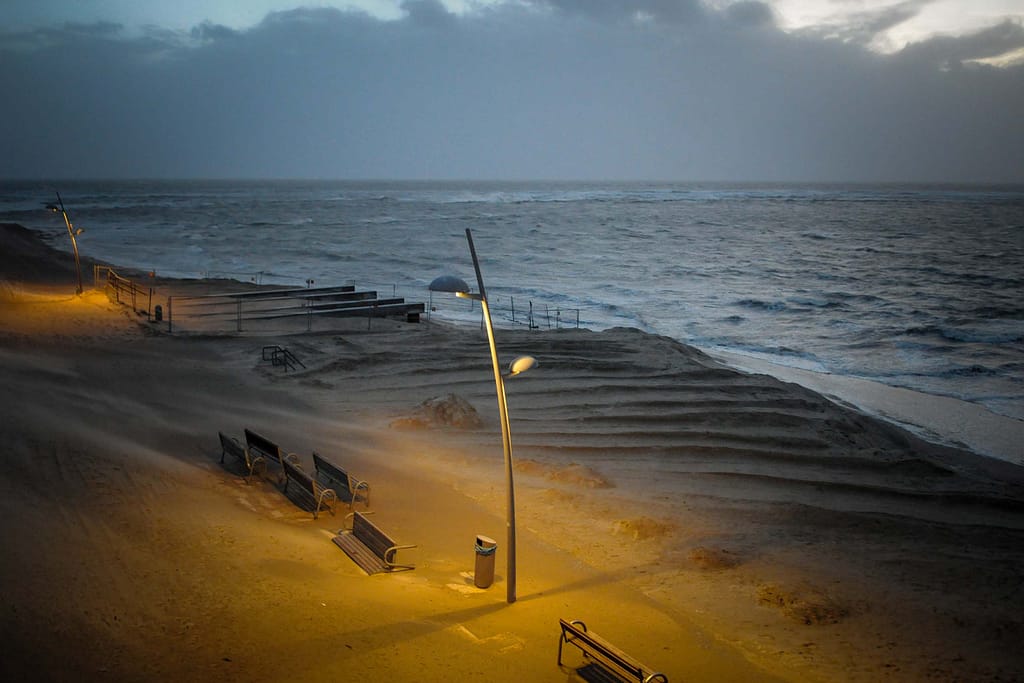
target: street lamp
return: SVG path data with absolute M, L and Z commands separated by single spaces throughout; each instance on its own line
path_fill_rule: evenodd
M 49 204 L 45 207 L 50 211 L 59 212 L 63 215 L 71 241 L 73 247 L 77 276 L 77 294 L 81 295 L 83 291 L 81 269 L 77 245 L 76 236 L 83 232 L 83 228 L 74 229 L 70 221 L 65 209 L 61 198 L 59 192 L 55 191 L 57 196 L 59 205 Z
M 479 293 L 475 294 L 469 291 L 469 286 L 461 279 L 450 276 L 443 276 L 436 279 L 430 284 L 430 291 L 454 292 L 459 298 L 466 298 L 480 302 L 488 338 L 494 374 L 501 429 L 507 487 L 507 602 L 511 604 L 516 601 L 516 543 L 514 489 L 512 461 L 512 447 L 504 378 L 518 375 L 535 366 L 538 362 L 531 356 L 521 356 L 511 362 L 507 375 L 502 375 L 496 348 L 491 317 L 485 288 L 470 229 L 466 228 L 466 235 L 478 283 Z

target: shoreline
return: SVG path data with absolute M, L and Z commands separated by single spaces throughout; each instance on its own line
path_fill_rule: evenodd
M 793 382 L 866 413 L 886 420 L 897 426 L 908 429 L 935 444 L 967 449 L 978 455 L 993 458 L 1024 468 L 1024 421 L 998 414 L 979 404 L 961 399 L 922 392 L 886 384 L 872 380 L 787 366 L 740 353 L 715 350 L 707 353 L 741 371 L 767 374 L 786 382 Z

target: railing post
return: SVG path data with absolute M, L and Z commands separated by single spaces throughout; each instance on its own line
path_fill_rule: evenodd
M 167 301 L 167 311 L 168 329 L 168 333 L 172 333 L 172 317 L 173 319 L 172 310 L 172 302 L 173 296 L 168 296 Z

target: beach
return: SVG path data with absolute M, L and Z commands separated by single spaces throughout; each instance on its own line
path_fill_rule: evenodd
M 4 680 L 338 680 L 575 680 L 556 664 L 560 618 L 576 619 L 674 681 L 1005 681 L 1023 678 L 1024 472 L 1015 464 L 928 441 L 799 385 L 733 368 L 675 340 L 629 329 L 498 330 L 502 359 L 533 354 L 540 366 L 507 382 L 515 461 L 518 538 L 518 602 L 505 604 L 505 488 L 499 422 L 485 335 L 476 327 L 396 320 L 341 320 L 312 332 L 174 333 L 90 288 L 77 298 L 68 257 L 7 226 L 0 230 L 0 373 L 4 377 L 2 495 L 2 633 L 8 653 L 0 667 Z M 217 431 L 240 438 L 247 426 L 271 437 L 311 469 L 314 449 L 371 484 L 373 519 L 398 541 L 418 546 L 399 553 L 415 570 L 368 576 L 331 542 L 348 509 L 314 517 L 282 492 L 273 477 L 246 479 L 237 462 L 222 461 Z M 498 541 L 496 582 L 487 590 L 474 587 L 474 538 L 482 533 Z M 480 425 L 459 424 L 424 403 L 454 396 L 470 404 Z M 159 297 L 225 287 L 224 283 L 150 278 Z M 264 345 L 286 346 L 306 365 L 291 372 L 261 360 Z

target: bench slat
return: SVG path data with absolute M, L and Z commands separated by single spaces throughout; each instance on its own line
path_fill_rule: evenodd
M 280 447 L 274 442 L 258 434 L 245 427 L 244 431 L 246 439 L 246 443 L 250 450 L 255 449 L 264 454 L 271 459 L 280 464 L 283 460 Z
M 389 567 L 353 535 L 349 533 L 344 533 L 333 537 L 332 541 L 340 548 L 361 568 L 369 575 L 387 571 Z

